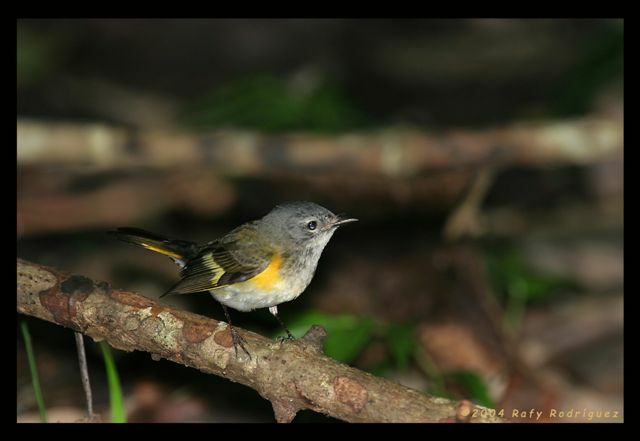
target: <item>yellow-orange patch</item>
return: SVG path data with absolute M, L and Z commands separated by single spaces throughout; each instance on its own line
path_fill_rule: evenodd
M 268 265 L 266 269 L 259 274 L 249 280 L 249 282 L 253 283 L 256 287 L 262 290 L 268 291 L 274 288 L 276 284 L 280 281 L 280 269 L 282 262 L 282 258 L 280 255 L 276 254 L 271 260 L 270 264 Z

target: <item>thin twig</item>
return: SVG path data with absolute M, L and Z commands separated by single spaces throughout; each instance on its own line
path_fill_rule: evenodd
M 75 332 L 75 337 L 78 354 L 78 357 L 83 387 L 85 394 L 87 405 L 88 418 L 90 419 L 94 416 L 93 409 L 92 395 L 85 350 L 83 336 L 80 332 Z
M 444 232 L 445 238 L 449 241 L 455 241 L 467 235 L 473 237 L 477 236 L 482 233 L 482 229 L 479 219 L 479 214 L 480 208 L 490 188 L 495 172 L 494 167 L 486 167 L 479 170 L 463 200 L 450 215 L 445 225 Z

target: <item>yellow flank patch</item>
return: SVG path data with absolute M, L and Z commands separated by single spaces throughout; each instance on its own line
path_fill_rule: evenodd
M 181 259 L 183 257 L 171 251 L 170 250 L 164 249 L 154 245 L 145 243 L 140 243 L 144 248 L 172 257 L 177 259 Z
M 282 262 L 282 257 L 277 254 L 272 258 L 270 263 L 264 271 L 250 279 L 249 282 L 253 283 L 256 287 L 262 290 L 268 291 L 274 288 L 276 284 L 280 281 L 280 269 Z

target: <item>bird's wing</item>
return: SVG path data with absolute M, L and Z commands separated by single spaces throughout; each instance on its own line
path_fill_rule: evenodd
M 160 297 L 171 294 L 186 294 L 211 290 L 237 283 L 247 280 L 261 273 L 269 265 L 273 252 L 258 235 L 253 223 L 248 223 L 237 228 L 219 240 L 209 243 L 202 247 L 196 256 L 189 260 L 181 271 L 181 280 Z

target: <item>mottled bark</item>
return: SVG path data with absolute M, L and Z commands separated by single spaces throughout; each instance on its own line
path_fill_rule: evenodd
M 95 282 L 83 276 L 65 274 L 57 270 L 17 259 L 17 312 L 40 318 L 82 332 L 97 341 L 105 340 L 114 347 L 126 351 L 139 350 L 149 352 L 154 359 L 163 358 L 249 386 L 271 402 L 278 422 L 290 422 L 300 409 L 309 409 L 350 422 L 497 422 L 501 419 L 489 416 L 490 411 L 465 400 L 460 402 L 429 396 L 382 378 L 376 377 L 333 360 L 322 353 L 322 342 L 326 332 L 319 326 L 313 326 L 302 339 L 280 343 L 245 330 L 239 330 L 252 356 L 251 360 L 241 351 L 235 356 L 228 324 L 163 305 L 141 295 L 116 289 L 103 282 Z

